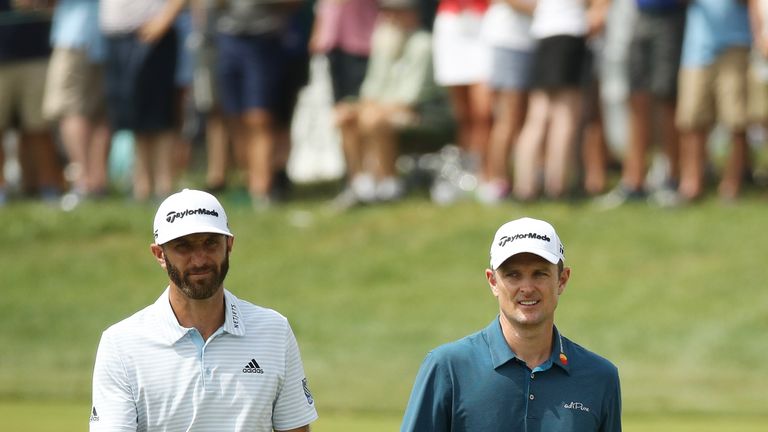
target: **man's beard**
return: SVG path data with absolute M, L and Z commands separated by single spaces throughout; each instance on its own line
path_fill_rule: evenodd
M 165 258 L 167 272 L 172 282 L 190 299 L 201 300 L 210 298 L 218 289 L 223 283 L 228 271 L 229 265 L 229 252 L 227 252 L 225 257 L 221 264 L 217 268 L 214 266 L 208 266 L 193 268 L 183 274 L 169 261 L 167 255 Z M 193 282 L 190 278 L 190 272 L 199 272 L 201 271 L 209 271 L 210 273 L 207 277 Z

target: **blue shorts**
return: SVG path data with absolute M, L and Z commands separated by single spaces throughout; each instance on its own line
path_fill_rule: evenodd
M 175 31 L 168 31 L 160 40 L 151 45 L 141 42 L 134 33 L 122 35 L 107 35 L 107 54 L 105 72 L 108 114 L 113 130 L 129 130 L 142 133 L 160 132 L 171 129 L 175 126 L 175 90 L 174 79 L 176 64 L 177 37 Z
M 533 59 L 533 53 L 530 51 L 523 51 L 500 47 L 493 47 L 492 56 L 492 67 L 490 79 L 490 85 L 493 89 L 500 90 L 526 90 L 530 88 L 531 82 L 531 70 Z
M 218 60 L 217 77 L 221 107 L 226 115 L 239 115 L 251 110 L 266 110 L 272 113 L 280 106 L 281 86 L 285 64 L 285 55 L 278 36 L 236 36 L 219 33 L 217 37 Z

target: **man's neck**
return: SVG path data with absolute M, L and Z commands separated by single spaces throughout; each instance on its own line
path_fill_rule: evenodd
M 203 339 L 207 341 L 210 336 L 223 325 L 225 320 L 224 299 L 223 288 L 219 289 L 214 295 L 207 299 L 201 300 L 191 299 L 184 295 L 180 289 L 171 284 L 169 292 L 169 300 L 173 311 L 180 325 L 187 328 L 196 328 L 200 333 Z
M 499 317 L 501 325 L 502 332 L 507 343 L 515 354 L 517 358 L 525 362 L 530 369 L 534 369 L 547 361 L 551 357 L 553 338 L 553 323 L 545 323 L 541 325 L 529 327 L 514 324 L 508 321 L 503 314 Z

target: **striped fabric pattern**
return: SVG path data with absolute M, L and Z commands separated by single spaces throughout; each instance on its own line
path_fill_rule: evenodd
M 196 329 L 187 329 L 179 325 L 171 308 L 167 289 L 156 302 L 132 316 L 112 326 L 103 333 L 96 357 L 93 382 L 93 403 L 90 431 L 257 431 L 288 430 L 308 424 L 317 418 L 315 406 L 307 385 L 296 339 L 286 318 L 274 311 L 240 300 L 225 289 L 226 317 L 224 325 L 205 343 Z

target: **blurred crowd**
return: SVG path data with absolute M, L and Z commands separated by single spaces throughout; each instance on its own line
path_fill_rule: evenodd
M 160 199 L 172 194 L 197 158 L 204 160 L 201 186 L 213 192 L 242 187 L 255 210 L 264 210 L 288 198 L 292 181 L 287 168 L 292 148 L 292 123 L 301 92 L 310 81 L 310 59 L 323 57 L 331 85 L 331 117 L 344 161 L 343 184 L 331 204 L 338 208 L 395 201 L 426 182 L 431 197 L 440 204 L 471 197 L 485 204 L 585 197 L 602 210 L 641 200 L 664 207 L 686 205 L 712 192 L 728 203 L 738 199 L 746 185 L 754 182 L 768 109 L 768 0 L 0 0 L 0 140 L 0 206 L 19 196 L 35 197 L 68 210 L 110 194 L 110 148 L 118 132 L 131 132 L 132 149 L 130 194 L 137 202 Z M 623 57 L 626 121 L 616 146 L 609 143 L 603 72 L 607 48 L 614 34 L 627 34 Z M 20 170 L 18 191 L 6 186 L 6 154 L 11 138 Z M 722 152 L 713 151 L 711 134 L 716 130 L 725 141 Z M 621 4 L 631 8 L 631 13 L 611 14 Z

